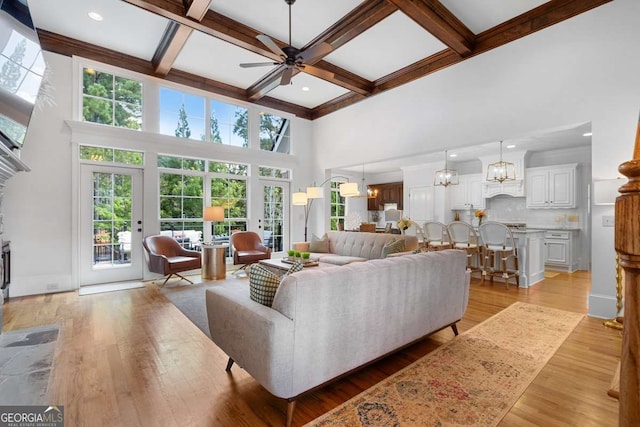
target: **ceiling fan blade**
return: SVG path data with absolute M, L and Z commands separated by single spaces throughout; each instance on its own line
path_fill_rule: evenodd
M 300 59 L 304 62 L 309 62 L 311 63 L 329 54 L 333 49 L 332 45 L 324 42 L 305 50 L 298 55 L 297 59 Z
M 280 63 L 276 62 L 262 62 L 258 63 L 242 63 L 238 65 L 243 68 L 247 68 L 256 67 L 267 66 L 280 65 Z
M 260 41 L 266 46 L 273 52 L 277 55 L 283 58 L 283 59 L 287 57 L 287 56 L 284 52 L 269 36 L 262 34 L 259 35 L 255 37 Z
M 335 77 L 334 73 L 317 67 L 312 65 L 306 64 L 298 67 L 302 71 L 325 80 L 331 80 Z
M 294 69 L 293 67 L 289 67 L 285 69 L 283 73 L 280 81 L 280 85 L 288 85 L 290 84 Z

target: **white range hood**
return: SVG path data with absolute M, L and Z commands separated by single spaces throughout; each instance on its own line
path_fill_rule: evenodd
M 499 160 L 499 153 L 479 157 L 482 163 L 483 171 L 482 198 L 490 198 L 499 195 L 508 195 L 514 197 L 525 197 L 525 182 L 524 184 L 526 150 L 508 150 L 503 152 L 502 157 L 504 161 L 513 163 L 515 167 L 516 180 L 512 181 L 505 181 L 501 183 L 493 181 L 486 181 L 486 177 L 489 164 L 494 163 Z

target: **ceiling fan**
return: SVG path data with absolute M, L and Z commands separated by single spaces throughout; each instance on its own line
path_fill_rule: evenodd
M 299 50 L 291 45 L 291 7 L 297 0 L 284 0 L 289 6 L 289 45 L 281 48 L 268 36 L 263 34 L 258 35 L 257 38 L 259 40 L 273 52 L 281 58 L 281 61 L 277 62 L 243 63 L 239 67 L 246 68 L 268 66 L 282 66 L 280 81 L 280 85 L 289 85 L 295 70 L 304 71 L 321 78 L 330 79 L 334 78 L 334 73 L 321 69 L 309 64 L 330 53 L 334 49 L 331 45 L 325 42 L 320 43 L 304 50 Z

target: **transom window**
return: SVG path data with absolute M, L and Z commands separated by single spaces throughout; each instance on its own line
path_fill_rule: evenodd
M 260 129 L 259 133 L 260 143 L 260 147 L 262 150 L 289 154 L 290 150 L 290 120 L 276 115 L 261 113 L 260 116 Z
M 83 68 L 83 94 L 82 117 L 84 121 L 138 130 L 142 129 L 142 83 L 137 81 L 117 76 L 90 68 Z
M 99 162 L 105 162 L 126 164 L 133 165 L 143 165 L 144 154 L 142 152 L 127 150 L 122 150 L 110 148 L 88 146 L 80 145 L 79 155 L 81 160 L 87 160 Z
M 258 172 L 260 177 L 265 177 L 285 179 L 291 179 L 291 169 L 272 168 L 265 166 L 259 166 Z
M 239 147 L 248 147 L 248 109 L 214 100 L 210 100 L 210 139 L 212 142 Z
M 205 97 L 198 96 L 163 87 L 159 91 L 160 113 L 160 133 L 164 135 L 168 135 L 186 139 L 205 140 Z

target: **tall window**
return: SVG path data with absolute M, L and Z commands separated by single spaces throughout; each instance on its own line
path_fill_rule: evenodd
M 184 172 L 161 171 L 159 179 L 161 234 L 172 236 L 185 247 L 191 249 L 198 249 L 202 240 L 203 226 L 202 219 L 204 200 L 204 161 L 167 156 L 158 156 L 158 167 L 172 169 L 180 169 Z
M 259 133 L 260 143 L 260 147 L 262 150 L 289 154 L 290 150 L 290 120 L 279 116 L 264 113 L 260 113 L 260 129 Z
M 248 147 L 248 109 L 214 100 L 210 100 L 210 141 L 217 143 L 241 147 Z
M 344 224 L 345 216 L 345 198 L 340 195 L 339 188 L 340 182 L 332 181 L 331 184 L 331 209 L 330 216 L 331 226 L 331 230 L 338 230 L 338 223 Z
M 160 133 L 164 135 L 168 135 L 186 139 L 205 140 L 205 98 L 198 96 L 166 88 L 160 88 Z
M 83 68 L 83 101 L 82 112 L 84 121 L 138 130 L 142 129 L 142 83 L 137 81 L 117 76 L 89 68 Z
M 233 231 L 247 231 L 248 206 L 247 199 L 247 184 L 248 166 L 242 164 L 215 162 L 209 162 L 209 170 L 212 174 L 211 178 L 211 206 L 223 206 L 225 210 L 225 220 L 217 223 L 214 232 L 216 241 L 226 241 Z

